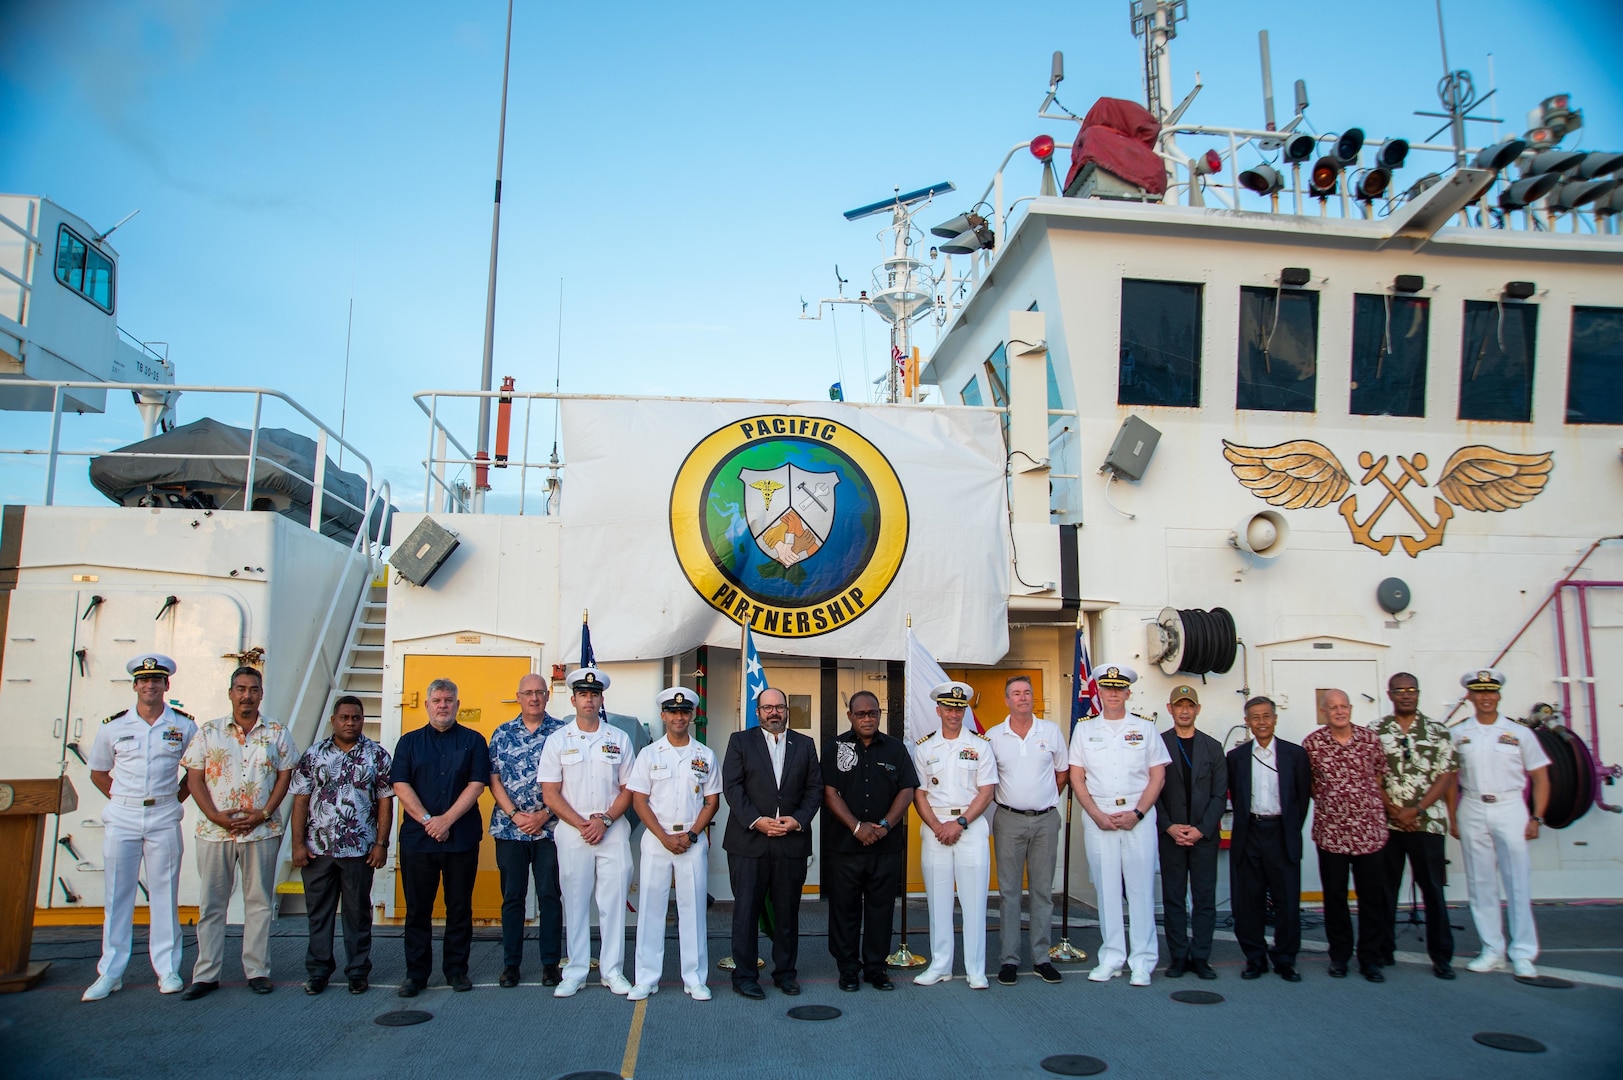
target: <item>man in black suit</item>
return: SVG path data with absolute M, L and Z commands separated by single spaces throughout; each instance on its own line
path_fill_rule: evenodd
M 824 786 L 813 739 L 788 730 L 787 698 L 780 689 L 762 690 L 755 704 L 760 726 L 733 733 L 726 748 L 722 776 L 729 816 L 724 836 L 734 901 L 732 928 L 733 988 L 736 993 L 755 1000 L 764 998 L 757 971 L 758 940 L 757 928 L 767 896 L 773 904 L 773 981 L 785 995 L 800 994 L 797 973 L 799 909 L 811 851 L 810 823 L 822 804 Z
M 1311 769 L 1303 747 L 1274 737 L 1277 716 L 1274 703 L 1266 697 L 1254 697 L 1246 702 L 1245 719 L 1253 738 L 1227 754 L 1228 784 L 1234 808 L 1230 853 L 1231 902 L 1236 936 L 1248 961 L 1241 978 L 1255 979 L 1267 972 L 1270 958 L 1275 971 L 1288 982 L 1299 982 L 1295 959 L 1300 947 L 1300 869 L 1303 825 L 1311 797 Z M 1275 936 L 1272 950 L 1266 949 L 1264 915 L 1270 896 L 1275 910 Z
M 1165 974 L 1169 977 L 1180 977 L 1189 970 L 1205 981 L 1218 978 L 1209 961 L 1216 918 L 1217 864 L 1221 818 L 1226 806 L 1227 772 L 1222 745 L 1195 727 L 1200 708 L 1197 690 L 1186 684 L 1174 688 L 1168 701 L 1175 727 L 1160 734 L 1172 759 L 1157 803 L 1158 839 L 1166 940 L 1172 957 Z M 1193 900 L 1193 939 L 1190 935 L 1185 900 Z

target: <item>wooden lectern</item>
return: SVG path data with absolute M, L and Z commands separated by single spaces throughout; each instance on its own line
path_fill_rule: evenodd
M 49 965 L 49 961 L 29 963 L 37 893 L 44 846 L 45 815 L 73 812 L 78 806 L 77 794 L 67 776 L 54 779 L 0 780 L 0 852 L 8 853 L 0 862 L 0 993 L 26 991 L 41 979 Z

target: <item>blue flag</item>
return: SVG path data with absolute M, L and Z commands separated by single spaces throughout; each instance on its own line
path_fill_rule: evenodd
M 590 636 L 589 625 L 584 614 L 581 639 L 580 667 L 595 667 L 595 658 Z
M 745 729 L 760 726 L 756 713 L 755 704 L 759 694 L 768 688 L 767 680 L 749 628 L 746 624 L 744 635 L 744 647 L 743 656 L 744 664 L 743 697 L 740 706 Z
M 1082 632 L 1079 627 L 1076 635 L 1074 669 L 1075 698 L 1071 715 L 1073 729 L 1076 722 L 1097 715 L 1098 688 L 1093 675 Z

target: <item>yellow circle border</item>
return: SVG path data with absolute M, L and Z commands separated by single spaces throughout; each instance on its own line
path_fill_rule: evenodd
M 910 516 L 905 492 L 892 464 L 869 440 L 844 424 L 824 417 L 787 414 L 749 416 L 720 427 L 695 445 L 679 467 L 672 487 L 669 518 L 672 542 L 683 576 L 708 605 L 741 626 L 748 620 L 755 634 L 790 639 L 805 639 L 829 633 L 862 616 L 890 587 L 900 570 L 910 535 Z M 843 453 L 870 483 L 881 516 L 875 546 L 865 565 L 830 598 L 815 604 L 787 605 L 756 597 L 729 578 L 711 556 L 705 540 L 704 509 L 705 488 L 713 472 L 726 457 L 742 447 L 761 441 L 791 440 L 826 444 Z

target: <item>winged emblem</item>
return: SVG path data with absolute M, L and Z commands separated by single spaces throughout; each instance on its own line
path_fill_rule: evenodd
M 1437 483 L 1437 490 L 1448 500 L 1464 509 L 1479 512 L 1500 512 L 1520 507 L 1535 498 L 1544 488 L 1553 469 L 1552 451 L 1536 454 L 1517 454 L 1482 445 L 1473 445 L 1458 450 L 1448 460 Z
M 1225 456 L 1239 482 L 1269 504 L 1287 509 L 1317 508 L 1341 499 L 1350 485 L 1350 478 L 1333 452 L 1322 444 L 1311 440 L 1296 440 L 1267 447 L 1243 447 L 1223 439 Z

